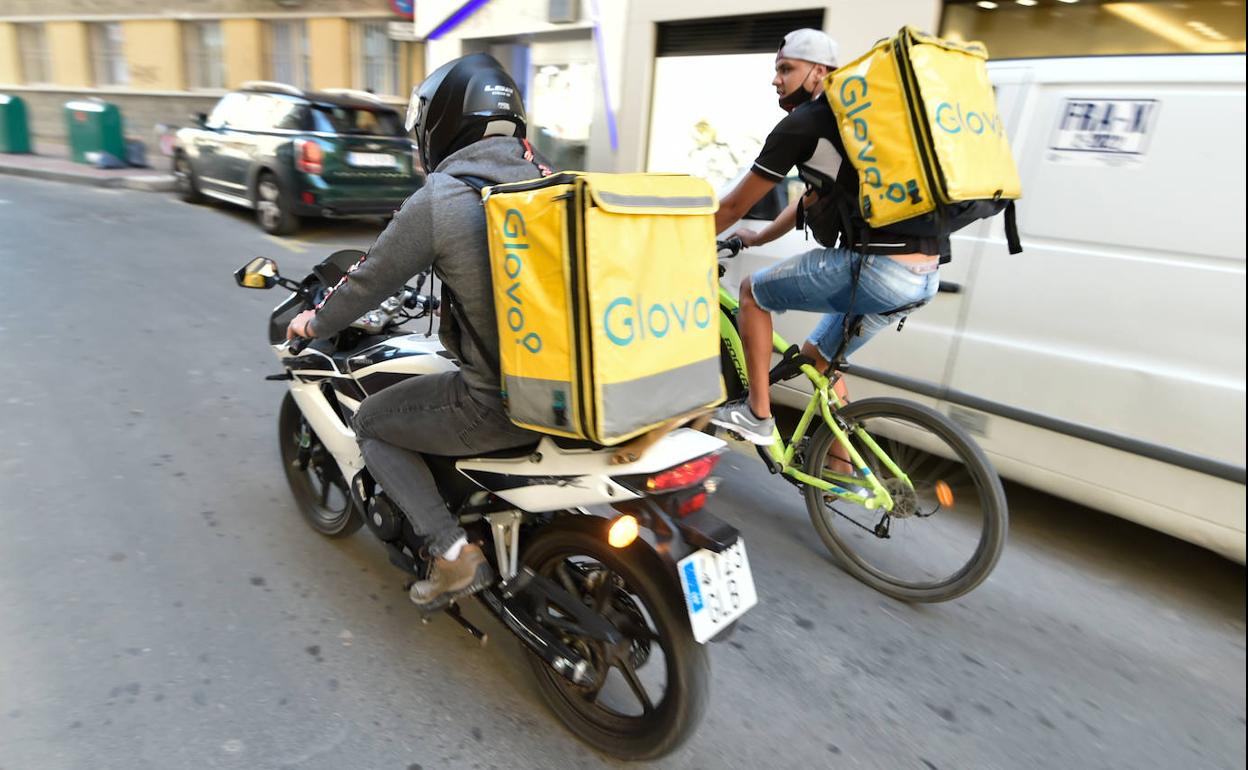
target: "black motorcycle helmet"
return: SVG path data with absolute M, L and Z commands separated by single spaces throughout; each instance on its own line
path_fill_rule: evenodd
M 488 54 L 478 53 L 456 59 L 441 66 L 412 91 L 406 115 L 406 129 L 415 134 L 422 163 L 427 172 L 432 172 L 450 154 L 487 136 L 526 137 L 526 118 L 517 85 L 498 61 Z

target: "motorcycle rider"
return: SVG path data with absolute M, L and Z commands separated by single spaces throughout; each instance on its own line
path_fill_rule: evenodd
M 470 543 L 441 498 L 432 473 L 419 453 L 465 457 L 534 443 L 538 436 L 511 423 L 500 397 L 499 347 L 484 214 L 479 191 L 461 178 L 489 184 L 522 181 L 551 173 L 526 140 L 526 119 L 517 85 L 500 64 L 488 54 L 472 54 L 444 64 L 413 90 L 408 108 L 407 130 L 414 129 L 421 160 L 428 174 L 424 187 L 408 198 L 370 249 L 315 309 L 298 314 L 289 324 L 288 337 L 329 337 L 401 289 L 412 276 L 431 268 L 442 281 L 449 302 L 441 311 L 440 341 L 461 364 L 457 372 L 419 376 L 365 398 L 352 424 L 368 468 L 390 499 L 405 513 L 416 533 L 426 537 L 429 555 L 434 559 L 428 579 L 412 584 L 410 598 L 428 612 L 488 586 L 494 575 L 480 547 Z

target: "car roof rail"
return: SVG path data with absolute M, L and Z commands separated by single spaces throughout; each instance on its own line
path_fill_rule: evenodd
M 280 92 L 298 96 L 305 96 L 304 92 L 299 88 L 289 84 L 274 81 L 254 80 L 242 83 L 241 88 L 243 90 L 255 91 Z
M 385 102 L 377 95 L 364 90 L 349 88 L 325 88 L 320 89 L 322 93 L 330 95 L 352 97 L 358 99 L 375 102 L 380 104 Z

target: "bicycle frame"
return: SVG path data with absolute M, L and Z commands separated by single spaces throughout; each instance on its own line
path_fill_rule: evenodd
M 891 496 L 850 441 L 846 426 L 833 414 L 844 405 L 832 387 L 833 381 L 809 364 L 803 364 L 800 371 L 811 381 L 814 391 L 793 434 L 786 440 L 777 431 L 776 440 L 771 446 L 759 447 L 772 470 L 801 484 L 808 485 L 870 510 L 891 511 L 894 504 Z M 824 469 L 820 478 L 809 475 L 793 464 L 798 448 L 816 415 L 820 415 L 858 472 L 857 477 L 837 473 Z M 739 307 L 739 301 L 721 286 L 719 290 L 721 340 L 729 354 L 742 387 L 748 391 L 749 382 L 743 343 L 733 318 Z M 855 426 L 851 431 L 894 476 L 913 488 L 908 477 L 861 426 Z M 772 350 L 781 354 L 790 348 L 789 343 L 773 331 Z M 844 488 L 842 484 L 864 484 L 869 487 L 871 495 L 863 495 Z

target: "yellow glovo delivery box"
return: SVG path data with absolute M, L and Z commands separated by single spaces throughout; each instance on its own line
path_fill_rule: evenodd
M 981 43 L 952 43 L 906 26 L 894 37 L 882 40 L 864 55 L 827 75 L 824 91 L 834 112 L 847 155 L 860 176 L 859 207 L 863 219 L 875 229 L 936 212 L 952 219 L 953 229 L 975 219 L 996 214 L 1021 195 L 1021 183 L 986 68 L 987 52 Z M 1012 208 L 1007 210 L 1007 223 L 1012 223 Z
M 671 418 L 720 401 L 725 397 L 720 373 L 717 307 L 717 267 L 713 216 L 718 204 L 707 181 L 683 175 L 571 173 L 489 187 L 483 191 L 499 335 L 503 397 L 511 420 L 524 428 L 611 445 L 632 438 Z

